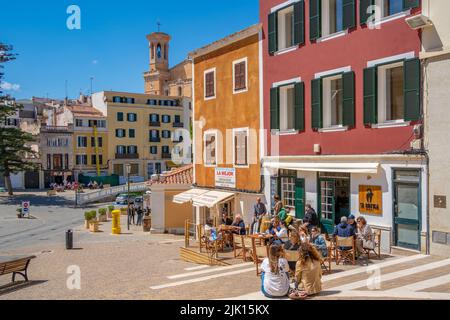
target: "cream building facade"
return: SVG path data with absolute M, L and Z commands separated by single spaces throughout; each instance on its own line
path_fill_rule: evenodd
M 423 62 L 424 84 L 424 120 L 425 148 L 428 152 L 429 158 L 429 202 L 430 232 L 431 236 L 430 247 L 430 254 L 450 257 L 450 167 L 449 163 L 450 155 L 450 146 L 448 142 L 450 119 L 448 111 L 450 96 L 450 25 L 448 21 L 448 12 L 450 12 L 450 0 L 423 0 L 423 15 L 430 20 L 432 24 L 422 29 L 422 47 L 421 58 Z
M 118 174 L 122 184 L 126 181 L 126 164 L 131 164 L 131 171 L 130 175 L 133 182 L 141 182 L 150 179 L 153 174 L 160 174 L 170 168 L 182 164 L 191 163 L 190 148 L 189 126 L 190 118 L 190 98 L 172 97 L 134 93 L 105 91 L 93 94 L 92 99 L 94 107 L 106 115 L 109 130 L 108 145 L 108 169 L 110 174 Z

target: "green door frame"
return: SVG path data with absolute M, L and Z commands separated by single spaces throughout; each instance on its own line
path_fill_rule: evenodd
M 420 251 L 421 247 L 422 216 L 422 203 L 421 199 L 422 193 L 422 169 L 416 169 L 419 173 L 419 181 L 417 182 L 399 181 L 395 179 L 397 172 L 406 171 L 415 171 L 415 169 L 399 169 L 393 168 L 392 171 L 393 193 L 393 199 L 392 203 L 393 207 L 393 235 L 395 243 L 395 246 L 403 247 L 409 249 L 416 250 Z M 396 205 L 398 197 L 397 194 L 397 185 L 408 185 L 417 186 L 418 192 L 417 194 L 418 198 L 418 220 L 407 219 L 397 218 Z M 418 225 L 418 245 L 416 246 L 410 244 L 398 242 L 397 224 L 414 225 Z
M 333 200 L 332 209 L 332 218 L 331 220 L 322 218 L 322 202 L 321 198 L 322 194 L 321 185 L 322 182 L 333 182 L 334 184 L 334 191 L 335 193 L 336 185 L 336 180 L 332 178 L 320 178 L 319 173 L 318 174 L 318 211 L 317 209 L 320 225 L 324 227 L 328 234 L 332 234 L 334 231 L 334 222 L 336 213 L 335 210 L 335 197 L 333 197 L 332 202 Z M 323 229 L 322 232 L 324 231 Z
M 304 219 L 305 213 L 305 203 L 306 199 L 305 184 L 305 179 L 303 178 L 298 178 L 296 179 L 295 188 L 295 214 L 297 219 Z

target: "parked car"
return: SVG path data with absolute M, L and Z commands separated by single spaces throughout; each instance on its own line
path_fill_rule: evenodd
M 115 204 L 118 205 L 128 205 L 128 199 L 129 197 L 130 205 L 134 204 L 135 199 L 134 196 L 130 195 L 128 198 L 128 194 L 119 194 L 116 198 Z

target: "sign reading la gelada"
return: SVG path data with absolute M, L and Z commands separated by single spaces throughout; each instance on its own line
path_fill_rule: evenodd
M 363 214 L 382 215 L 382 186 L 373 186 L 359 185 L 359 211 Z

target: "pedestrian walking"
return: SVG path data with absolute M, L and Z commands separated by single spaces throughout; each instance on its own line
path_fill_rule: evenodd
M 265 205 L 262 201 L 260 197 L 257 197 L 257 202 L 254 206 L 254 216 L 251 228 L 251 232 L 252 234 L 256 234 L 260 232 L 261 220 L 263 216 L 267 213 L 267 210 Z
M 138 208 L 137 211 L 137 226 L 142 226 L 142 225 L 143 213 L 144 215 L 142 208 Z

